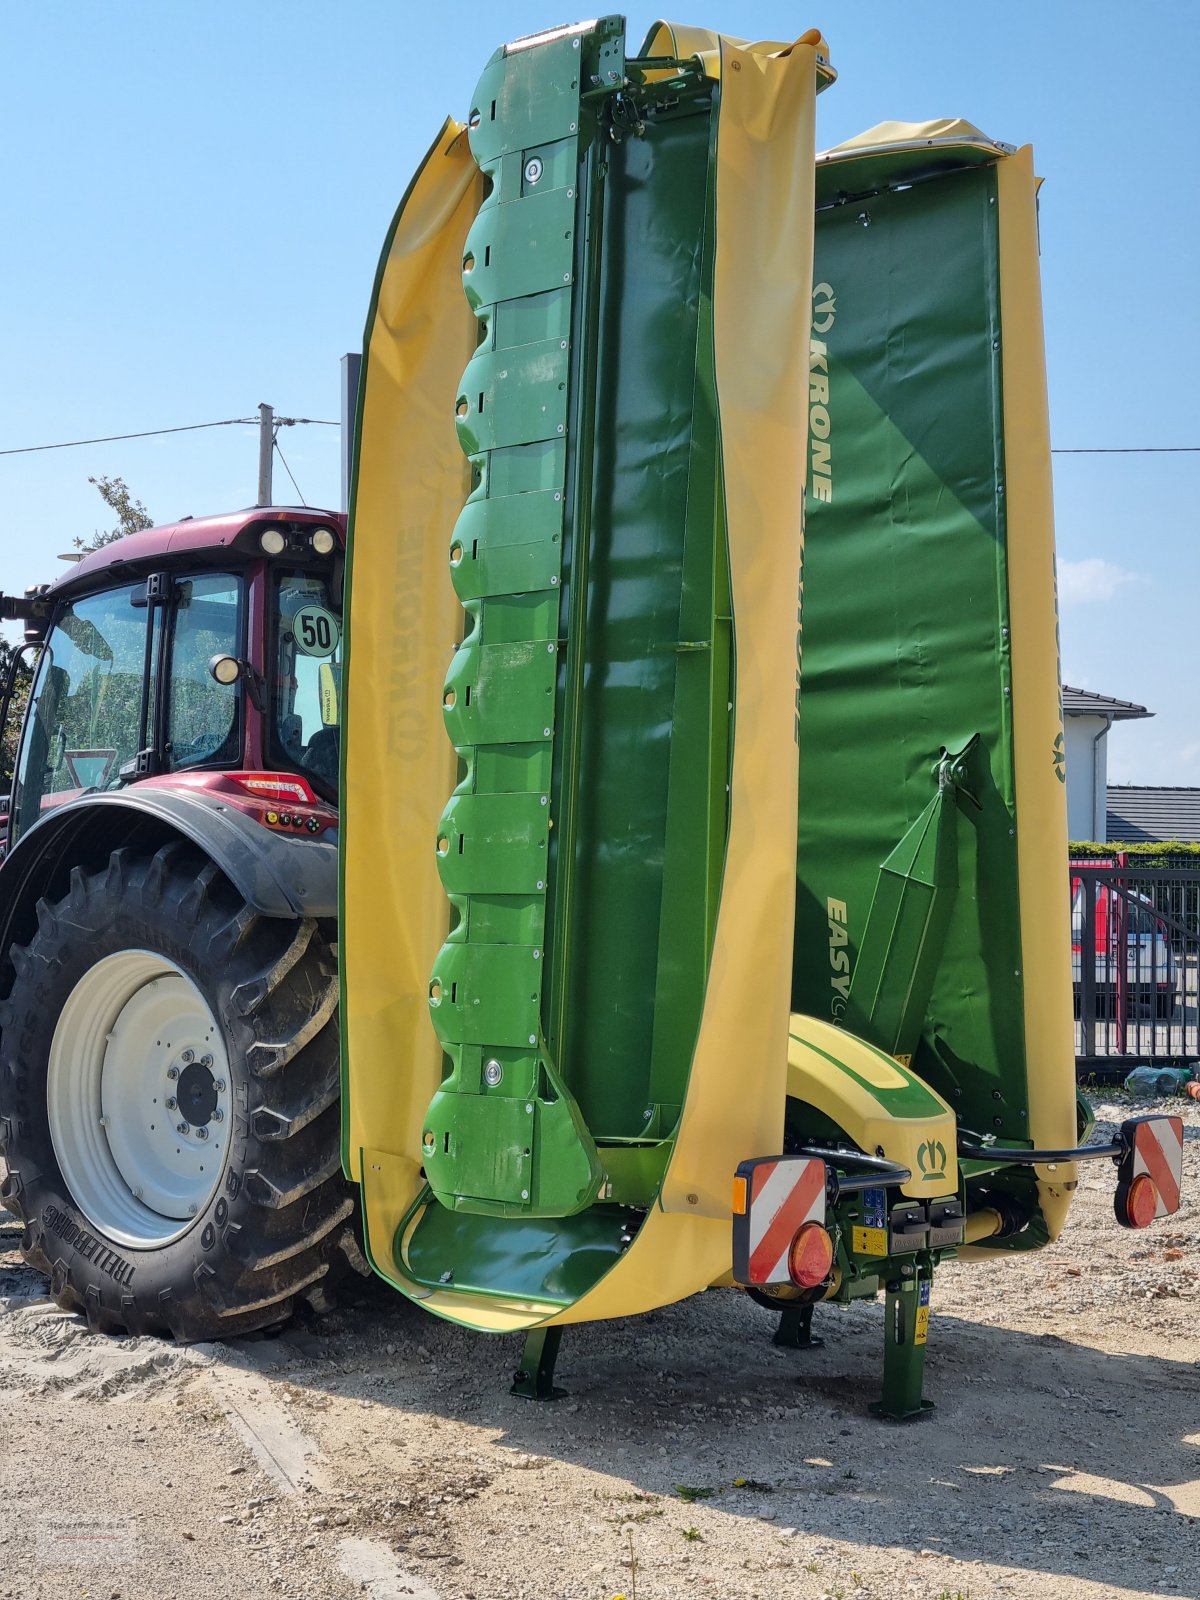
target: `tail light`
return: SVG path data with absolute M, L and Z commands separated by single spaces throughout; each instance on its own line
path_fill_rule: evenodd
M 816 1222 L 805 1223 L 796 1233 L 788 1251 L 788 1270 L 792 1283 L 802 1289 L 815 1288 L 828 1278 L 833 1265 L 834 1251 L 832 1238 L 824 1226 Z
M 256 773 L 231 773 L 224 775 L 245 792 L 257 799 L 285 803 L 317 805 L 317 797 L 307 781 L 296 774 Z

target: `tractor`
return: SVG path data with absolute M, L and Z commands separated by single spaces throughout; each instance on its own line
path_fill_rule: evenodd
M 285 1319 L 302 1296 L 321 1304 L 332 1281 L 356 1255 L 353 1193 L 340 1175 L 337 956 L 338 724 L 344 517 L 310 509 L 268 507 L 143 530 L 86 555 L 55 583 L 0 602 L 4 617 L 24 622 L 25 643 L 11 661 L 4 712 L 23 666 L 31 678 L 2 835 L 0 946 L 8 952 L 0 1004 L 0 1154 L 6 1167 L 2 1201 L 24 1224 L 23 1255 L 49 1277 L 53 1295 L 100 1330 L 203 1339 L 246 1332 Z

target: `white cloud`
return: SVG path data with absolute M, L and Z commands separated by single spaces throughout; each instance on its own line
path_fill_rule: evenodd
M 1144 581 L 1141 575 L 1124 569 L 1114 563 L 1098 557 L 1078 561 L 1058 560 L 1058 582 L 1060 603 L 1065 606 L 1108 602 L 1123 586 Z

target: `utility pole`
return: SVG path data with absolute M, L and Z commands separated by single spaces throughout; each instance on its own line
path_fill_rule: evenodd
M 258 486 L 257 506 L 267 506 L 272 503 L 273 493 L 272 482 L 274 435 L 274 412 L 270 405 L 260 403 L 258 408 L 260 413 Z

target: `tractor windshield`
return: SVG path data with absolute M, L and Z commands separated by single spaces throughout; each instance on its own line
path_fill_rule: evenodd
M 88 791 L 117 787 L 121 767 L 137 755 L 147 636 L 144 585 L 139 583 L 78 600 L 60 615 L 42 652 L 26 721 L 18 768 L 13 820 L 14 836 L 31 826 L 43 810 Z
M 275 577 L 275 635 L 272 686 L 271 734 L 275 757 L 285 768 L 303 773 L 329 798 L 337 795 L 340 744 L 338 708 L 342 655 L 341 642 L 341 603 L 325 573 L 283 572 Z
M 124 585 L 68 603 L 58 615 L 41 654 L 22 736 L 10 843 L 47 810 L 86 793 L 117 788 L 133 776 L 203 766 L 235 765 L 240 756 L 242 737 L 240 687 L 215 683 L 208 667 L 212 656 L 240 651 L 242 581 L 232 574 L 208 573 L 175 580 L 169 605 L 149 606 L 145 581 Z M 164 634 L 166 638 L 166 695 L 162 695 Z

